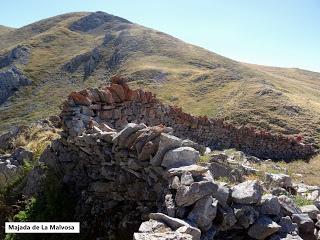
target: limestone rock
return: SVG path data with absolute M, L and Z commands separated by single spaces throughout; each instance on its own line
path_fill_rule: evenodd
M 231 189 L 227 186 L 221 185 L 223 184 L 218 184 L 218 190 L 211 195 L 218 200 L 219 204 L 223 207 L 227 207 L 230 200 L 231 194 Z
M 165 154 L 162 162 L 161 165 L 162 166 L 168 169 L 191 165 L 195 164 L 198 160 L 199 160 L 200 156 L 199 152 L 194 149 L 190 147 L 180 147 L 169 151 Z
M 165 202 L 164 200 L 166 212 L 168 216 L 173 217 L 175 217 L 175 204 L 174 199 L 172 195 L 173 194 L 166 194 L 165 197 Z
M 196 202 L 193 208 L 189 214 L 187 218 L 190 221 L 196 224 L 201 230 L 205 232 L 209 230 L 211 228 L 213 219 L 216 217 L 218 201 L 210 196 L 205 196 Z
M 32 161 L 33 157 L 33 152 L 26 149 L 22 147 L 20 147 L 16 149 L 12 155 L 12 158 L 18 161 L 21 165 L 25 163 L 25 162 Z
M 184 166 L 176 168 L 172 168 L 168 169 L 167 174 L 168 177 L 174 176 L 178 176 L 180 177 L 183 173 L 188 172 L 192 174 L 192 176 L 196 177 L 200 176 L 209 170 L 205 167 L 194 164 L 192 165 Z
M 180 180 L 182 185 L 189 186 L 194 182 L 194 180 L 191 173 L 187 172 L 186 172 L 184 173 L 183 173 Z
M 282 217 L 278 223 L 281 227 L 282 228 L 278 231 L 281 233 L 297 233 L 298 231 L 298 226 L 297 224 L 292 222 L 291 218 L 288 216 L 284 217 Z
M 280 213 L 281 207 L 280 203 L 279 202 L 277 197 L 271 194 L 267 194 L 262 196 L 261 205 L 261 207 L 260 211 L 262 214 L 269 215 L 277 215 Z
M 261 201 L 262 193 L 262 188 L 258 181 L 254 180 L 255 181 L 246 181 L 237 185 L 232 188 L 232 198 L 235 203 L 244 204 L 256 204 L 260 202 Z
M 293 200 L 293 199 L 290 198 L 284 195 L 282 195 L 278 197 L 278 200 L 281 206 L 281 211 L 283 211 L 285 215 L 290 215 L 295 214 L 302 213 L 300 209 L 297 206 Z
M 273 234 L 277 232 L 280 228 L 280 226 L 269 218 L 265 216 L 263 216 L 258 219 L 256 223 L 251 226 L 248 232 L 248 235 L 251 237 L 255 239 L 264 239 Z
M 181 185 L 181 184 L 180 180 L 178 176 L 174 176 L 171 180 L 171 185 L 170 183 L 169 188 L 177 190 Z
M 217 190 L 218 186 L 217 184 L 209 181 L 203 181 L 199 182 L 195 182 L 193 183 L 189 186 L 182 186 L 178 188 L 175 199 L 178 206 L 189 206 L 196 202 L 198 200 L 205 196 L 213 194 L 216 190 Z
M 151 165 L 156 166 L 160 166 L 165 155 L 168 151 L 181 146 L 182 142 L 182 140 L 174 136 L 164 133 L 162 133 L 160 137 L 160 141 L 158 150 L 155 156 L 150 160 Z
M 165 223 L 167 226 L 174 230 L 176 230 L 180 228 L 180 227 L 184 227 L 186 228 L 185 231 L 187 231 L 193 238 L 191 239 L 195 240 L 199 240 L 201 235 L 201 231 L 198 229 L 194 227 L 193 227 L 188 223 L 180 219 L 167 216 L 167 215 L 160 213 L 150 213 L 149 216 L 149 218 L 157 221 Z
M 300 232 L 307 234 L 313 234 L 314 230 L 314 223 L 310 217 L 309 218 L 308 214 L 292 214 L 292 221 L 297 224 Z
M 120 148 L 121 147 L 126 147 L 125 143 L 128 137 L 132 134 L 141 129 L 146 128 L 146 125 L 142 124 L 129 123 L 129 124 L 114 136 L 113 140 L 114 144 L 118 144 Z
M 278 174 L 266 173 L 265 178 L 265 182 L 270 188 L 270 186 L 274 187 L 278 187 L 287 188 L 292 187 L 292 181 L 290 176 L 285 174 Z
M 139 228 L 139 232 L 161 232 L 170 231 L 172 230 L 163 223 L 152 219 L 149 219 L 151 220 L 142 223 Z
M 314 205 L 307 205 L 300 207 L 300 208 L 302 212 L 303 213 L 308 214 L 308 215 L 312 220 L 316 220 L 317 219 L 317 215 L 319 215 L 320 214 L 320 210 Z
M 218 208 L 217 216 L 219 224 L 219 230 L 224 231 L 230 230 L 236 223 L 238 221 L 236 217 L 232 208 L 230 207 L 226 207 L 228 208 Z
M 244 228 L 247 228 L 257 220 L 259 216 L 259 213 L 257 209 L 250 205 L 235 205 L 234 208 L 234 213 L 238 221 L 237 224 Z
M 37 166 L 39 167 L 36 167 L 29 172 L 26 178 L 26 183 L 23 189 L 23 194 L 26 196 L 36 196 L 42 193 L 46 176 L 46 171 L 41 166 Z

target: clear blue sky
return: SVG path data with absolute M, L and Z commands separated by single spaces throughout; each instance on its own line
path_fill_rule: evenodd
M 251 63 L 277 66 L 302 68 L 320 72 L 320 0 L 193 0 L 164 0 L 158 1 L 154 0 L 54 0 L 50 1 L 40 0 L 3 0 L 1 4 L 0 17 L 0 24 L 15 27 L 20 27 L 38 20 L 67 12 L 82 11 L 103 11 L 120 16 L 136 23 L 168 33 L 185 41 L 208 49 L 212 51 L 233 59 Z

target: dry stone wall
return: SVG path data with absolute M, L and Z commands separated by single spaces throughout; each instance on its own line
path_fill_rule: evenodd
M 88 89 L 78 92 L 74 92 L 69 95 L 68 99 L 64 104 L 61 116 L 65 133 L 74 136 L 80 135 L 86 129 L 92 127 L 97 124 L 106 123 L 115 128 L 120 129 L 128 123 L 132 122 L 139 123 L 144 123 L 151 126 L 162 124 L 172 127 L 176 136 L 189 139 L 215 149 L 228 148 L 235 148 L 247 153 L 261 158 L 284 159 L 306 158 L 315 153 L 316 149 L 312 145 L 303 143 L 301 137 L 297 137 L 273 134 L 268 132 L 260 131 L 252 127 L 241 126 L 237 126 L 230 124 L 218 119 L 210 119 L 206 117 L 196 117 L 183 112 L 181 108 L 169 106 L 162 104 L 151 92 L 147 92 L 140 89 L 132 90 L 127 86 L 122 78 L 116 78 L 111 85 L 105 87 L 100 89 Z
M 216 181 L 216 172 L 211 170 L 210 164 L 202 165 L 197 164 L 204 147 L 189 140 L 183 140 L 172 135 L 172 128 L 161 125 L 148 127 L 144 124 L 128 123 L 120 132 L 103 123 L 83 131 L 80 135 L 72 135 L 64 134 L 45 151 L 40 160 L 57 172 L 61 174 L 63 181 L 73 192 L 76 202 L 75 220 L 81 222 L 81 239 L 120 240 L 132 239 L 137 240 L 186 240 L 259 239 L 303 239 L 299 235 L 305 234 L 308 238 L 304 239 L 315 239 L 314 230 L 318 231 L 316 215 L 320 212 L 314 205 L 311 217 L 296 206 L 292 199 L 284 195 L 278 196 L 264 193 L 263 185 L 257 181 L 245 181 L 232 187 L 227 184 Z

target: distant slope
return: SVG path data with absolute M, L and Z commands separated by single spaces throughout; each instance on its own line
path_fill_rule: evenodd
M 5 34 L 15 29 L 8 27 L 1 25 L 0 26 L 0 35 Z
M 296 69 L 277 68 L 240 63 L 187 43 L 164 33 L 135 24 L 121 18 L 101 12 L 94 13 L 70 13 L 47 19 L 0 35 L 0 67 L 2 57 L 4 65 L 0 71 L 15 66 L 22 70 L 25 75 L 33 81 L 33 85 L 21 88 L 0 107 L 0 131 L 14 124 L 30 122 L 59 112 L 58 107 L 61 102 L 70 91 L 88 86 L 100 86 L 113 74 L 122 74 L 132 79 L 131 85 L 146 88 L 156 93 L 160 98 L 168 103 L 181 106 L 185 111 L 198 115 L 205 115 L 224 118 L 232 122 L 243 124 L 250 123 L 263 129 L 290 134 L 302 133 L 320 143 L 320 74 Z M 28 49 L 22 54 L 10 62 L 5 59 L 15 48 Z

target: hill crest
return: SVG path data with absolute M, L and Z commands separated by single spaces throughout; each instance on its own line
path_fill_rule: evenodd
M 319 142 L 320 138 L 320 89 L 319 84 L 320 74 L 293 69 L 278 68 L 246 64 L 229 59 L 196 46 L 191 45 L 164 33 L 132 23 L 122 18 L 101 12 L 91 13 L 79 12 L 52 17 L 0 35 L 0 60 L 10 56 L 17 47 L 28 48 L 28 54 L 16 59 L 0 69 L 1 73 L 13 67 L 18 68 L 26 77 L 32 81 L 32 85 L 20 88 L 0 106 L 0 129 L 3 130 L 14 124 L 27 123 L 59 112 L 58 107 L 69 92 L 88 87 L 96 87 L 106 83 L 106 79 L 115 74 L 120 74 L 132 80 L 129 84 L 135 88 L 141 87 L 158 95 L 164 102 L 180 106 L 184 111 L 197 115 L 205 115 L 222 118 L 230 122 L 240 124 L 251 124 L 261 129 L 284 134 L 307 134 L 307 140 Z M 50 91 L 50 98 L 46 97 Z

